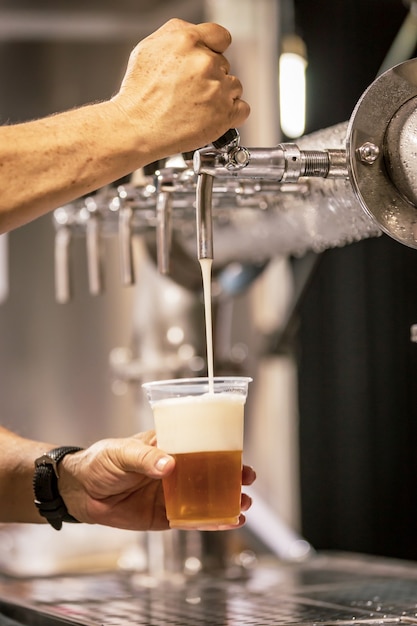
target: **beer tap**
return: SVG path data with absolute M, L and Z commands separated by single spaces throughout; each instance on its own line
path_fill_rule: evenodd
M 57 229 L 55 237 L 55 295 L 57 302 L 63 304 L 69 302 L 71 295 L 70 255 L 70 249 L 72 237 L 72 233 L 70 225 L 62 224 Z
M 283 143 L 273 148 L 246 148 L 240 145 L 240 137 L 237 129 L 231 129 L 211 145 L 193 152 L 193 171 L 197 175 L 196 196 L 197 246 L 199 259 L 213 259 L 213 238 L 212 219 L 213 187 L 215 178 L 231 179 L 239 177 L 240 180 L 254 179 L 272 181 L 276 184 L 298 182 L 301 177 L 348 178 L 347 154 L 345 149 L 302 150 L 294 143 Z
M 169 274 L 170 266 L 170 256 L 172 235 L 171 224 L 172 202 L 172 192 L 174 173 L 173 168 L 166 168 L 156 173 L 156 237 L 157 265 L 161 274 L 165 275 Z
M 125 287 L 134 284 L 135 281 L 132 242 L 132 226 L 133 210 L 131 206 L 128 204 L 119 208 L 119 227 L 118 231 L 119 235 L 119 249 L 120 257 L 121 277 L 122 283 Z
M 197 175 L 196 196 L 196 209 L 197 243 L 198 259 L 213 259 L 212 199 L 214 177 L 218 174 L 216 165 L 218 161 L 224 163 L 228 170 L 233 169 L 236 160 L 236 169 L 246 166 L 246 161 L 240 165 L 238 156 L 242 151 L 246 159 L 246 149 L 239 148 L 239 132 L 235 129 L 230 129 L 211 145 L 212 146 L 198 150 L 194 153 L 193 162 L 194 171 Z M 202 164 L 210 162 L 211 166 L 205 168 Z
M 92 295 L 98 295 L 102 293 L 103 289 L 103 278 L 104 274 L 103 265 L 103 259 L 100 228 L 100 218 L 97 205 L 94 199 L 90 197 L 86 199 L 86 207 L 88 210 L 88 217 L 86 223 L 86 252 L 89 290 Z

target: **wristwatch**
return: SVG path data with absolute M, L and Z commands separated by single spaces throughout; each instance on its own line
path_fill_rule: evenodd
M 72 446 L 62 446 L 51 450 L 35 460 L 35 470 L 33 480 L 33 486 L 35 498 L 35 504 L 39 511 L 56 530 L 60 530 L 63 522 L 79 523 L 78 521 L 69 513 L 63 500 L 59 493 L 58 486 L 58 464 L 67 454 L 71 454 L 82 450 L 83 448 Z

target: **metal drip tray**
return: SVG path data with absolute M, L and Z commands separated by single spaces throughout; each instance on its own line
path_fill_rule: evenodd
M 255 567 L 243 578 L 231 578 L 225 575 L 198 575 L 192 578 L 172 577 L 152 585 L 150 580 L 138 575 L 118 572 L 95 575 L 77 575 L 30 579 L 0 578 L 0 624 L 9 624 L 8 619 L 27 625 L 83 624 L 87 626 L 136 625 L 159 626 L 198 626 L 278 625 L 393 624 L 417 624 L 417 565 L 406 562 L 353 555 L 318 554 L 302 564 L 289 564 L 267 559 Z

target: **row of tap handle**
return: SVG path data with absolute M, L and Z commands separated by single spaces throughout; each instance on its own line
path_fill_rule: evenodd
M 241 199 L 245 183 L 252 199 L 258 194 L 277 193 L 282 183 L 295 183 L 307 177 L 347 178 L 346 151 L 338 149 L 332 150 L 302 151 L 294 144 L 281 144 L 273 148 L 240 148 L 238 132 L 233 129 L 212 145 L 194 152 L 192 172 L 186 163 L 178 167 L 161 169 L 156 172 L 152 184 L 139 187 L 124 187 L 122 194 L 116 193 L 117 201 L 108 199 L 108 191 L 100 203 L 90 198 L 57 210 L 55 214 L 56 233 L 55 248 L 55 288 L 57 302 L 64 303 L 71 299 L 70 253 L 72 234 L 80 230 L 85 237 L 89 288 L 91 295 L 97 295 L 103 291 L 103 263 L 102 232 L 108 221 L 113 225 L 117 222 L 122 285 L 132 285 L 135 281 L 135 272 L 132 244 L 132 236 L 137 229 L 138 215 L 142 214 L 142 228 L 155 228 L 158 270 L 164 274 L 169 274 L 172 231 L 172 222 L 177 211 L 196 216 L 197 258 L 213 258 L 213 234 L 212 219 L 213 195 L 217 206 L 227 197 L 228 206 Z M 223 182 L 217 190 L 214 186 L 216 180 Z M 76 219 L 81 212 L 84 219 Z

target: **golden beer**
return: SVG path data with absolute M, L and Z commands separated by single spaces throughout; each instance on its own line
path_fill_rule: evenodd
M 163 479 L 163 485 L 168 519 L 171 527 L 192 528 L 207 525 L 231 525 L 238 524 L 241 506 L 242 451 L 210 451 L 193 453 L 173 454 L 176 461 L 175 471 L 169 476 Z

